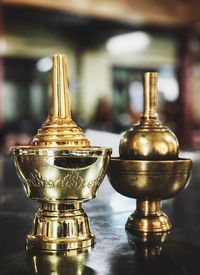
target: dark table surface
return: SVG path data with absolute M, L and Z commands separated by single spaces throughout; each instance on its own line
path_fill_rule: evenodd
M 189 183 L 183 192 L 174 199 L 163 202 L 163 209 L 169 217 L 173 226 L 170 234 L 162 246 L 162 250 L 159 255 L 152 257 L 143 257 L 140 250 L 127 236 L 124 226 L 128 217 L 135 210 L 135 200 L 124 197 L 116 193 L 112 188 L 106 178 L 105 179 L 97 194 L 97 198 L 84 204 L 84 208 L 87 212 L 90 219 L 91 230 L 96 234 L 96 244 L 90 251 L 72 255 L 54 255 L 35 252 L 30 253 L 25 250 L 25 236 L 31 229 L 34 213 L 37 209 L 38 205 L 26 197 L 21 184 L 16 176 L 11 157 L 1 157 L 0 162 L 0 251 L 0 275 L 15 274 L 23 275 L 36 274 L 54 275 L 61 274 L 75 274 L 79 275 L 84 274 L 114 274 L 119 275 L 128 274 L 177 275 L 181 274 L 200 275 L 200 161 L 199 152 L 194 153 L 184 153 L 184 156 L 192 158 L 194 162 L 192 175 Z

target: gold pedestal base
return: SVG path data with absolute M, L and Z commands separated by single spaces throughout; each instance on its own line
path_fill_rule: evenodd
M 82 208 L 80 203 L 62 204 L 42 204 L 35 216 L 33 228 L 32 233 L 27 235 L 27 249 L 37 249 L 55 251 L 81 249 L 92 246 L 94 243 L 94 235 L 90 231 L 89 223 L 87 215 Z
M 166 214 L 163 213 L 160 208 L 160 201 L 158 200 L 151 201 L 145 200 L 137 200 L 137 208 L 135 212 L 129 217 L 127 222 L 126 225 L 126 230 L 130 232 L 140 232 L 149 233 L 147 232 L 155 233 L 159 233 L 168 231 L 171 229 L 171 225 Z

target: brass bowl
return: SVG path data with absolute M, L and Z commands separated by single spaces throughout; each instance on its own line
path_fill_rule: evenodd
M 112 158 L 109 165 L 108 170 L 108 177 L 112 186 L 116 191 L 125 196 L 138 199 L 150 199 L 148 200 L 158 199 L 158 198 L 162 200 L 171 198 L 175 196 L 184 188 L 186 184 L 190 174 L 190 170 L 192 166 L 192 161 L 189 159 L 167 160 L 159 160 L 154 161 L 152 160 L 148 161 L 144 160 L 124 160 L 117 158 Z
M 96 192 L 104 177 L 110 159 L 111 149 L 97 147 L 74 149 L 69 149 L 26 146 L 12 148 L 17 173 L 23 183 L 25 191 L 28 197 L 40 203 L 40 207 L 35 216 L 33 229 L 31 233 L 27 235 L 27 247 L 30 249 L 35 248 L 52 251 L 78 249 L 82 249 L 94 245 L 94 234 L 91 233 L 87 215 L 83 209 L 81 203 L 90 200 L 96 196 Z
M 169 231 L 171 227 L 171 225 L 166 214 L 160 209 L 160 201 L 162 200 L 171 198 L 177 195 L 185 186 L 188 180 L 190 174 L 190 170 L 192 166 L 192 161 L 188 159 L 168 160 L 161 161 L 159 160 L 155 161 L 151 160 L 122 160 L 118 158 L 112 158 L 109 165 L 108 172 L 108 177 L 113 188 L 118 192 L 125 196 L 137 199 L 137 207 L 135 212 L 130 215 L 126 224 L 126 229 L 132 233 L 138 232 L 149 233 L 159 233 Z

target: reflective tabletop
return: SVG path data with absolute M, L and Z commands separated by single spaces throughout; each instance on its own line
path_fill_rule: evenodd
M 54 275 L 61 274 L 75 274 L 79 275 L 86 274 L 116 274 L 135 274 L 140 275 L 147 274 L 158 275 L 156 274 L 168 275 L 185 274 L 196 275 L 200 275 L 200 164 L 200 160 L 198 152 L 194 153 L 185 153 L 184 157 L 192 158 L 194 163 L 193 170 L 190 181 L 183 192 L 174 199 L 168 200 L 163 202 L 163 209 L 168 215 L 173 226 L 171 232 L 166 238 L 161 247 L 154 246 L 159 253 L 150 256 L 144 255 L 144 249 L 127 234 L 124 227 L 128 217 L 135 210 L 135 200 L 124 197 L 115 192 L 109 183 L 106 177 L 97 194 L 97 198 L 83 205 L 90 218 L 91 230 L 96 236 L 96 242 L 94 247 L 87 251 L 75 251 L 59 254 L 43 253 L 40 251 L 34 251 L 28 252 L 25 248 L 25 236 L 31 229 L 33 216 L 38 207 L 36 203 L 27 198 L 24 192 L 21 184 L 16 175 L 11 157 L 1 157 L 0 162 L 0 263 L 0 274 L 4 275 L 11 274 L 27 275 L 32 274 L 50 274 Z

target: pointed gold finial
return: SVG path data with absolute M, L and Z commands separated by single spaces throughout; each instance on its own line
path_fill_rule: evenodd
M 52 80 L 51 86 L 50 105 L 50 109 L 49 116 L 53 118 L 56 118 L 67 119 L 71 120 L 70 99 L 69 101 L 69 98 L 68 82 L 67 75 L 68 75 L 67 71 L 66 60 L 66 56 L 56 54 L 53 58 Z
M 58 147 L 81 148 L 86 148 L 91 147 L 89 142 L 84 135 L 82 131 L 71 118 L 71 114 L 69 94 L 68 86 L 67 73 L 66 56 L 64 55 L 58 54 L 53 57 L 53 64 L 51 85 L 50 94 L 49 114 L 47 119 L 42 126 L 38 131 L 37 135 L 31 140 L 31 145 L 35 146 L 50 147 Z

